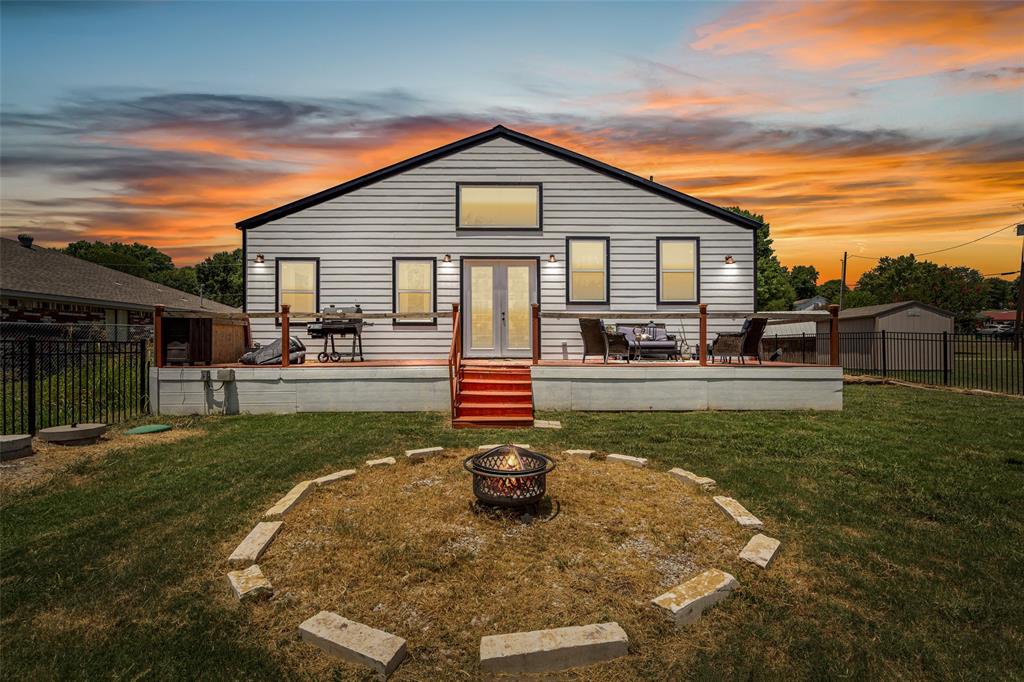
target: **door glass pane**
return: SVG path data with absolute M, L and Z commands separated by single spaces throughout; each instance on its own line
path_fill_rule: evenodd
M 695 241 L 662 241 L 661 267 L 666 270 L 681 269 L 693 269 L 695 261 Z
M 530 266 L 507 266 L 507 336 L 509 348 L 514 349 L 531 348 L 531 312 L 530 289 Z
M 493 271 L 492 266 L 471 266 L 471 348 L 494 348 Z
M 695 291 L 695 276 L 693 272 L 667 272 L 663 274 L 661 298 L 665 301 L 674 301 L 693 300 L 696 298 Z

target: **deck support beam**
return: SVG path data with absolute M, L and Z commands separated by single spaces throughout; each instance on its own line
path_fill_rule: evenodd
M 707 366 L 707 322 L 708 318 L 707 309 L 708 305 L 702 302 L 699 306 L 699 358 L 701 366 Z
M 290 365 L 290 332 L 289 319 L 290 305 L 286 304 L 281 304 L 281 338 L 282 346 L 281 367 L 287 367 Z
M 834 304 L 829 306 L 830 320 L 830 365 L 835 366 L 840 366 L 839 312 L 839 306 Z
M 165 305 L 154 305 L 154 316 L 153 320 L 154 330 L 154 363 L 157 368 L 164 367 L 163 320 Z

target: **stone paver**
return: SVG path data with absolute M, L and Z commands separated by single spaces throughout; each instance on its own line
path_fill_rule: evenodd
M 229 584 L 236 598 L 242 601 L 249 601 L 269 597 L 274 593 L 269 581 L 264 575 L 258 565 L 254 564 L 243 570 L 230 571 L 227 575 Z
M 0 461 L 5 461 L 22 457 L 28 456 L 33 454 L 32 445 L 32 436 L 27 434 L 10 434 L 0 436 Z
M 270 545 L 282 527 L 282 522 L 278 521 L 271 522 L 259 522 L 239 545 L 229 557 L 228 561 L 233 566 L 248 566 L 257 562 Z
M 332 484 L 340 480 L 344 480 L 353 476 L 358 472 L 351 470 L 341 470 L 318 478 L 313 480 L 314 485 L 318 487 Z
M 480 645 L 480 663 L 485 672 L 515 674 L 555 671 L 612 660 L 628 653 L 628 638 L 624 630 L 615 622 L 482 637 Z
M 407 647 L 405 639 L 348 619 L 330 611 L 321 611 L 299 625 L 299 632 L 302 639 L 331 655 L 353 663 L 368 667 L 376 671 L 380 679 L 386 679 L 400 664 L 407 655 Z
M 304 498 L 314 486 L 313 481 L 303 481 L 295 486 L 273 506 L 265 512 L 264 518 L 271 520 L 280 520 Z
M 555 429 L 561 429 L 562 427 L 561 422 L 556 420 L 534 420 L 534 428 Z
M 695 474 L 692 472 L 679 468 L 673 468 L 668 473 L 689 485 L 707 491 L 714 489 L 717 483 L 713 479 Z
M 408 458 L 416 460 L 423 460 L 427 458 L 439 455 L 444 451 L 443 447 L 438 446 L 426 448 L 406 450 L 405 454 Z
M 759 529 L 763 528 L 763 523 L 752 514 L 737 501 L 733 498 L 721 496 L 716 496 L 712 499 L 718 507 L 728 516 L 738 523 L 741 527 L 751 529 Z
M 595 450 L 577 449 L 564 450 L 562 454 L 569 456 L 580 456 L 586 458 L 590 458 L 595 454 Z
M 702 612 L 728 596 L 739 584 L 733 576 L 718 569 L 710 569 L 654 599 L 652 603 L 668 613 L 677 626 L 693 623 L 701 616 Z
M 509 444 L 504 443 L 502 444 L 490 444 L 478 446 L 478 450 L 487 450 L 503 446 Z M 530 450 L 532 446 L 529 444 L 513 443 L 512 445 L 520 448 Z
M 648 459 L 619 454 L 609 454 L 606 459 L 608 461 L 619 462 L 638 468 L 646 468 L 648 464 Z
M 767 568 L 773 560 L 781 544 L 779 540 L 770 537 L 759 533 L 753 536 L 738 556 L 742 559 L 755 564 L 763 568 Z
M 396 465 L 396 459 L 392 457 L 379 458 L 381 459 L 368 460 L 365 462 L 365 466 L 370 467 Z

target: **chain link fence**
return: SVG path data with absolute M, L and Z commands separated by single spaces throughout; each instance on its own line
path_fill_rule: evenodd
M 0 322 L 0 339 L 17 341 L 30 339 L 45 340 L 90 341 L 131 341 L 150 340 L 154 337 L 152 325 L 107 324 L 98 322 L 62 323 L 11 322 Z

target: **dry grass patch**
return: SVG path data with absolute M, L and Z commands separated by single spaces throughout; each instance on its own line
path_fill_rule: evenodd
M 110 430 L 96 444 L 81 446 L 67 446 L 50 443 L 37 439 L 32 440 L 34 455 L 0 464 L 0 496 L 42 485 L 65 471 L 75 474 L 77 468 L 98 460 L 115 451 L 158 444 L 167 444 L 204 434 L 204 430 L 196 428 L 175 428 L 170 431 L 150 434 L 126 435 L 123 429 Z
M 288 516 L 284 530 L 259 564 L 275 588 L 275 598 L 246 610 L 251 626 L 299 675 L 324 676 L 338 664 L 296 638 L 297 624 L 323 608 L 408 639 L 411 657 L 396 673 L 395 680 L 479 678 L 478 651 L 480 636 L 609 621 L 619 621 L 631 639 L 629 657 L 588 669 L 585 675 L 611 680 L 636 678 L 639 670 L 666 671 L 669 665 L 693 657 L 722 616 L 708 617 L 681 634 L 649 603 L 654 596 L 712 566 L 741 575 L 738 553 L 752 534 L 729 522 L 706 494 L 694 492 L 665 473 L 607 462 L 559 458 L 557 469 L 548 477 L 548 492 L 560 505 L 560 514 L 551 521 L 528 524 L 471 513 L 471 476 L 462 470 L 461 460 L 470 450 L 421 463 L 361 470 L 356 477 L 316 491 Z

